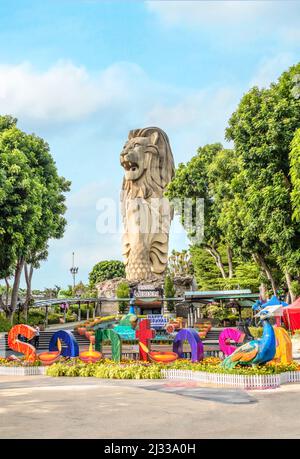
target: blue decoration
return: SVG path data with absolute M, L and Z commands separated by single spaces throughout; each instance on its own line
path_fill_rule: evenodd
M 130 306 L 129 313 L 131 314 L 135 314 L 135 308 L 134 304 L 135 302 L 134 298 L 131 298 L 130 302 Z
M 262 312 L 257 314 L 260 316 L 263 326 L 263 334 L 261 339 L 253 340 L 239 347 L 221 363 L 224 368 L 234 368 L 237 364 L 246 365 L 253 365 L 266 363 L 274 358 L 276 351 L 276 340 L 274 330 L 268 319 L 271 314 L 267 311 L 260 311 Z
M 264 308 L 268 306 L 275 306 L 280 305 L 284 307 L 288 306 L 288 304 L 283 301 L 282 301 L 275 295 L 273 295 L 270 300 L 269 300 L 264 304 L 263 305 Z
M 252 310 L 255 311 L 256 311 L 260 310 L 263 306 L 263 304 L 261 300 L 257 300 L 252 306 Z
M 62 330 L 57 330 L 52 336 L 49 345 L 49 351 L 56 351 L 58 350 L 57 345 L 57 340 L 59 339 L 67 346 L 62 348 L 62 350 L 61 355 L 65 357 L 77 357 L 79 354 L 79 347 L 77 342 L 73 335 L 70 331 Z

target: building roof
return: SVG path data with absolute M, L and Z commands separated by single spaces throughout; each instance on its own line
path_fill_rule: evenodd
M 253 293 L 248 288 L 244 290 L 235 290 L 213 291 L 191 291 L 185 292 L 184 296 L 186 301 L 199 302 L 206 303 L 221 300 L 246 300 L 254 302 L 260 297 L 259 293 Z M 249 307 L 248 305 L 244 307 Z

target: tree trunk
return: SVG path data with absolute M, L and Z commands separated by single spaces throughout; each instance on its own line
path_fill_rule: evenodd
M 2 308 L 5 312 L 5 304 L 3 300 L 2 293 L 0 296 L 0 304 L 1 310 Z
M 5 303 L 6 307 L 8 307 L 9 297 L 9 292 L 10 286 L 7 276 L 5 279 L 6 286 L 6 290 Z
M 271 284 L 272 289 L 275 296 L 277 293 L 277 287 L 274 279 L 270 269 L 262 255 L 258 253 L 254 253 L 253 256 L 254 259 L 257 264 L 262 268 Z
M 28 318 L 28 313 L 30 302 L 32 298 L 32 288 L 31 290 L 33 271 L 33 266 L 28 267 L 28 265 L 25 261 L 24 266 L 24 270 L 26 285 L 27 286 L 25 304 L 24 306 L 25 320 L 27 324 Z
M 215 247 L 208 245 L 204 247 L 205 248 L 215 260 L 216 265 L 220 271 L 223 278 L 225 279 L 228 277 L 225 271 L 225 269 L 222 261 L 221 256 Z
M 21 276 L 24 264 L 24 259 L 22 258 L 18 260 L 15 271 L 14 280 L 11 297 L 11 301 L 9 317 L 11 321 L 11 324 L 13 321 L 13 316 L 16 309 L 18 298 L 18 294 Z
M 229 278 L 232 278 L 233 276 L 233 254 L 232 250 L 230 246 L 227 246 L 228 265 L 229 273 Z
M 260 295 L 262 299 L 262 300 L 266 300 L 267 298 L 267 294 L 266 296 L 267 291 L 266 286 L 264 283 L 261 283 L 259 289 Z
M 285 276 L 287 284 L 290 300 L 293 303 L 295 300 L 296 299 L 294 294 L 292 290 L 292 278 L 291 274 L 287 271 L 285 272 Z
M 9 293 L 10 285 L 8 279 L 9 278 L 5 278 L 6 288 L 5 294 L 5 298 L 3 300 L 3 294 L 1 294 L 0 299 L 0 306 L 1 308 L 4 312 L 7 318 L 8 317 L 10 316 L 9 303 Z

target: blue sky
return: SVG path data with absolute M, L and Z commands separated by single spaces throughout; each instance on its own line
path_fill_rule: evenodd
M 87 282 L 88 273 L 95 262 L 105 259 L 121 259 L 120 234 L 98 234 L 96 224 L 100 211 L 98 201 L 102 198 L 111 198 L 117 202 L 122 178 L 119 156 L 129 129 L 151 125 L 161 126 L 169 136 L 176 163 L 188 160 L 199 146 L 209 142 L 224 141 L 224 131 L 228 118 L 235 108 L 242 94 L 254 85 L 265 86 L 276 79 L 283 71 L 300 60 L 300 1 L 170 1 L 34 0 L 0 0 L 0 114 L 9 113 L 19 118 L 19 127 L 44 137 L 49 143 L 60 173 L 72 181 L 72 189 L 67 199 L 68 209 L 67 215 L 68 225 L 64 238 L 58 241 L 51 241 L 49 258 L 35 274 L 33 280 L 34 289 L 56 285 L 66 286 L 71 280 L 69 270 L 73 249 L 79 269 L 79 279 Z M 174 224 L 169 249 L 187 247 L 185 235 L 176 233 Z

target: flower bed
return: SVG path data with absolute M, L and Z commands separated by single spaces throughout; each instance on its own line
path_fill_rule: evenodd
M 259 381 L 267 380 L 270 387 L 277 387 L 283 380 L 281 374 L 291 374 L 294 382 L 300 380 L 300 373 L 298 363 L 294 362 L 288 365 L 271 364 L 253 367 L 238 367 L 229 370 L 220 367 L 220 359 L 213 357 L 209 357 L 198 363 L 193 363 L 185 359 L 181 359 L 169 364 L 150 363 L 138 361 L 125 361 L 117 363 L 107 359 L 93 364 L 86 365 L 76 359 L 57 363 L 48 368 L 47 374 L 51 376 L 92 376 L 101 378 L 118 379 L 158 379 L 162 378 L 171 379 L 192 379 L 204 382 L 212 382 L 223 385 L 230 385 L 242 387 L 252 387 L 262 385 Z
M 141 362 L 130 361 L 118 363 L 109 360 L 105 360 L 92 364 L 84 364 L 76 359 L 68 362 L 54 364 L 47 369 L 47 375 L 55 377 L 62 376 L 68 376 L 93 377 L 109 379 L 161 379 L 161 365 L 157 364 L 152 364 Z
M 156 379 L 179 380 L 190 380 L 230 387 L 237 387 L 247 389 L 261 389 L 276 388 L 285 383 L 300 382 L 300 365 L 296 362 L 286 365 L 270 363 L 266 365 L 251 367 L 244 367 L 238 366 L 232 370 L 225 369 L 220 366 L 220 359 L 215 357 L 209 357 L 200 362 L 194 363 L 186 359 L 180 359 L 169 364 L 153 363 L 140 361 L 126 360 L 119 363 L 106 359 L 93 364 L 85 364 L 79 358 L 71 359 L 63 358 L 58 362 L 48 367 L 40 366 L 40 361 L 30 365 L 25 361 L 8 361 L 4 359 L 0 360 L 0 375 L 39 375 L 46 374 L 53 377 L 65 376 L 76 377 L 94 377 L 108 379 Z

